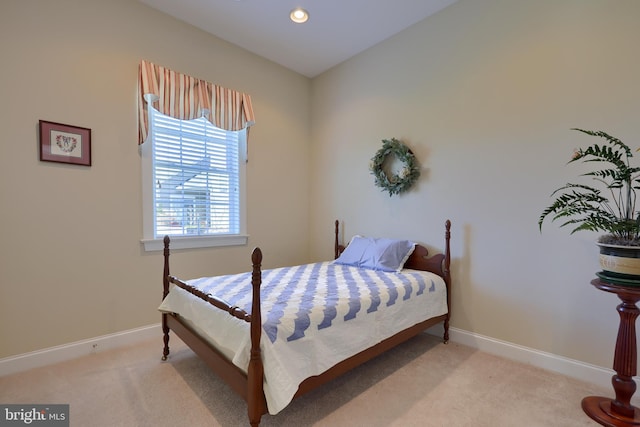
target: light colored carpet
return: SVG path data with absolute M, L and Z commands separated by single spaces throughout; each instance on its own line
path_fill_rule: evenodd
M 613 391 L 471 349 L 454 343 L 444 344 L 436 337 L 423 334 L 293 402 L 279 414 L 263 416 L 261 426 L 444 426 L 503 427 L 597 426 L 581 411 L 581 399 L 588 395 L 613 396 Z M 120 426 L 248 426 L 245 403 L 212 373 L 176 336 L 171 335 L 171 356 L 168 362 L 160 362 L 162 346 L 161 338 L 124 348 L 97 353 L 70 361 L 0 378 L 0 403 L 46 404 L 69 403 L 71 427 Z

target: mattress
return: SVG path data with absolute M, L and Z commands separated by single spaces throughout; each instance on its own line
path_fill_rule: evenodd
M 447 312 L 446 282 L 439 276 L 429 272 L 407 269 L 397 272 L 385 272 L 336 264 L 332 262 L 323 262 L 262 271 L 261 300 L 262 329 L 261 346 L 264 369 L 264 390 L 269 414 L 276 414 L 289 404 L 303 379 L 322 373 L 336 364 L 415 324 Z M 158 310 L 179 314 L 200 335 L 215 346 L 237 366 L 246 372 L 250 354 L 249 324 L 232 316 L 173 284 Z M 188 280 L 188 284 L 247 311 L 251 312 L 251 272 L 237 275 L 220 276 Z

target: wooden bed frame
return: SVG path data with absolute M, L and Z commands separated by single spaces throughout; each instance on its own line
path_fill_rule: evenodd
M 162 325 L 164 346 L 162 360 L 166 361 L 169 354 L 169 331 L 173 330 L 213 371 L 247 402 L 249 419 L 251 426 L 258 426 L 263 414 L 268 413 L 263 390 L 263 367 L 260 346 L 262 326 L 260 321 L 261 317 L 260 295 L 262 254 L 259 248 L 254 249 L 251 256 L 253 266 L 252 273 L 252 308 L 250 314 L 239 308 L 230 306 L 222 300 L 205 294 L 188 285 L 179 279 L 170 275 L 169 261 L 170 251 L 169 247 L 170 241 L 169 236 L 164 237 L 163 299 L 168 295 L 170 282 L 186 290 L 235 317 L 244 320 L 250 324 L 251 345 L 249 366 L 246 373 L 236 366 L 217 349 L 196 333 L 176 313 L 162 313 Z M 428 328 L 444 321 L 444 342 L 447 343 L 449 338 L 449 323 L 451 308 L 450 241 L 450 232 L 451 222 L 447 220 L 445 226 L 445 250 L 443 254 L 438 254 L 428 258 L 428 250 L 419 244 L 405 264 L 406 268 L 429 271 L 441 276 L 446 281 L 448 313 L 421 322 L 333 366 L 322 374 L 308 378 L 301 383 L 294 398 L 302 395 L 337 377 L 411 338 Z M 335 220 L 335 259 L 345 249 L 338 241 L 339 222 Z

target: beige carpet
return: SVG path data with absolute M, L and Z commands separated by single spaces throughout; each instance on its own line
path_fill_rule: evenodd
M 264 415 L 261 426 L 443 426 L 504 427 L 596 426 L 582 411 L 580 401 L 586 395 L 612 395 L 613 391 L 487 354 L 453 343 L 444 346 L 437 337 L 423 334 L 296 401 L 276 416 Z M 168 362 L 160 362 L 162 345 L 161 338 L 125 348 L 97 353 L 71 361 L 0 378 L 0 403 L 70 404 L 71 426 L 248 426 L 245 403 L 211 373 L 205 365 L 173 334 L 171 344 L 172 355 Z

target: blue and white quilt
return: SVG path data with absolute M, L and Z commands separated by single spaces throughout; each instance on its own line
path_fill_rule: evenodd
M 291 400 L 304 379 L 322 373 L 337 363 L 421 321 L 447 313 L 445 282 L 439 276 L 428 272 L 405 269 L 400 272 L 385 272 L 324 262 L 262 271 L 261 302 L 263 332 L 261 343 L 265 376 L 264 388 L 269 413 L 274 414 L 283 409 Z M 161 311 L 178 313 L 233 361 L 235 365 L 246 371 L 248 364 L 250 348 L 249 324 L 236 318 L 177 287 L 173 287 L 160 307 Z M 251 273 L 189 280 L 188 284 L 247 311 L 251 312 Z

